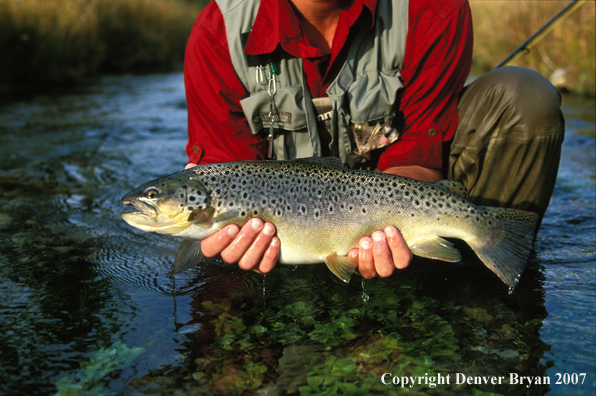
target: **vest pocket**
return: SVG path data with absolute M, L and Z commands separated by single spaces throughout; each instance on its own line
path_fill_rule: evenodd
M 305 111 L 303 107 L 303 98 L 302 87 L 298 86 L 291 86 L 289 87 L 278 88 L 276 93 L 273 97 L 273 106 L 271 106 L 272 100 L 268 93 L 265 91 L 258 92 L 240 101 L 243 110 L 253 134 L 260 132 L 264 128 L 268 130 L 272 118 L 274 130 L 295 131 L 307 130 L 307 124 Z
M 358 76 L 348 88 L 345 94 L 349 100 L 349 112 L 351 115 L 351 121 L 356 124 L 368 123 L 383 119 L 395 112 L 394 104 L 395 106 L 397 91 L 404 86 L 400 79 L 400 70 L 386 71 L 373 70 L 375 71 L 368 71 Z
M 345 143 L 349 141 L 351 147 L 343 159 L 352 167 L 361 167 L 372 159 L 371 152 L 389 145 L 396 141 L 399 137 L 399 117 L 396 118 L 395 104 L 398 90 L 403 88 L 399 70 L 385 71 L 374 70 L 361 72 L 340 94 L 341 88 L 338 84 L 334 88 L 335 98 L 343 102 L 343 107 L 338 108 L 338 129 L 340 136 L 339 141 Z M 348 138 L 341 139 L 342 134 L 346 134 Z

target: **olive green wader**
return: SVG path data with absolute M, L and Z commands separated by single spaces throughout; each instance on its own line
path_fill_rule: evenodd
M 564 120 L 560 109 L 561 102 L 560 95 L 554 86 L 537 72 L 519 67 L 506 67 L 487 73 L 467 86 L 459 101 L 459 123 L 442 168 L 446 177 L 460 182 L 467 188 L 470 201 L 478 205 L 507 207 L 528 210 L 543 216 L 546 210 L 555 185 L 564 133 Z

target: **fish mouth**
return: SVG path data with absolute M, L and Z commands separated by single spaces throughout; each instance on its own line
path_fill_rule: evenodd
M 140 215 L 152 218 L 157 216 L 158 212 L 156 208 L 151 204 L 146 202 L 138 201 L 122 200 L 122 204 L 129 207 L 121 212 L 121 216 L 136 215 Z

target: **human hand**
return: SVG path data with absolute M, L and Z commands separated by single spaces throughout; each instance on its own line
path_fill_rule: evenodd
M 354 248 L 347 253 L 349 257 L 358 258 L 358 269 L 360 273 L 364 278 L 369 279 L 378 275 L 382 277 L 387 277 L 391 275 L 395 269 L 402 269 L 407 267 L 411 261 L 413 256 L 406 245 L 400 232 L 393 226 L 388 226 L 382 231 L 376 231 L 372 233 L 372 237 L 362 237 L 359 242 L 359 248 Z
M 207 257 L 212 257 L 220 253 L 223 261 L 229 264 L 238 263 L 239 267 L 246 270 L 252 270 L 262 273 L 266 273 L 270 271 L 275 267 L 279 254 L 279 247 L 280 243 L 279 238 L 275 236 L 275 227 L 271 222 L 264 223 L 260 218 L 252 218 L 241 228 L 234 224 L 229 224 L 214 234 L 206 238 L 201 241 L 201 249 L 203 254 Z
M 193 163 L 188 163 L 185 167 L 184 169 L 186 170 L 197 166 L 197 164 Z

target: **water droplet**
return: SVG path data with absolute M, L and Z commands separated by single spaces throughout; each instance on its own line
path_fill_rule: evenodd
M 365 278 L 362 278 L 361 284 L 362 288 L 362 295 L 361 297 L 364 303 L 368 302 L 370 298 L 368 294 L 365 291 Z
M 508 291 L 508 294 L 511 295 L 513 293 L 514 289 L 514 288 L 515 287 L 511 286 Z
M 294 265 L 292 271 L 296 271 L 298 267 L 297 265 Z

